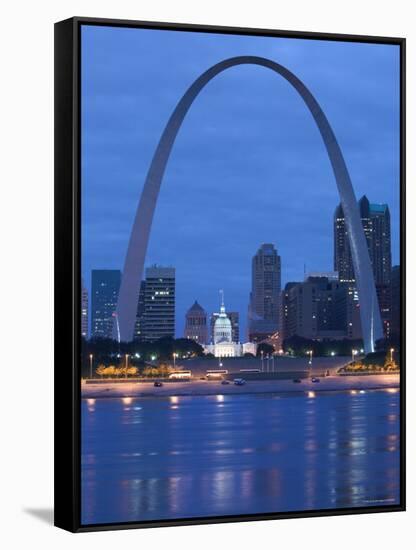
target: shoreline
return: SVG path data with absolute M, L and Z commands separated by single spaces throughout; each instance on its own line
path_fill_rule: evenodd
M 354 376 L 355 375 L 332 376 L 321 378 L 319 383 L 314 383 L 309 379 L 303 379 L 301 383 L 295 383 L 291 380 L 247 381 L 244 386 L 236 386 L 232 383 L 224 385 L 217 381 L 204 381 L 170 382 L 159 388 L 155 388 L 152 382 L 138 382 L 119 384 L 115 384 L 111 382 L 98 384 L 90 383 L 81 385 L 81 399 L 128 398 L 141 398 L 145 397 L 154 398 L 181 396 L 186 397 L 228 395 L 305 393 L 313 392 L 313 394 L 341 391 L 353 391 L 390 390 L 395 392 L 400 390 L 400 374 L 378 374 L 378 375 Z

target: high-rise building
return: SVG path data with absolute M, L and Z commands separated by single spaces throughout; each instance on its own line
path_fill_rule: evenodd
M 391 279 L 391 335 L 397 338 L 400 334 L 401 305 L 401 272 L 400 265 L 397 265 L 392 268 Z
M 189 310 L 186 312 L 184 337 L 191 339 L 202 345 L 208 343 L 207 313 L 196 300 Z
M 84 281 L 82 279 L 81 288 L 81 337 L 88 339 L 88 293 L 87 289 L 84 285 Z
M 262 338 L 271 335 L 279 329 L 280 307 L 281 277 L 281 259 L 276 249 L 273 244 L 262 244 L 255 255 L 252 260 L 252 287 L 250 295 L 248 318 L 248 335 L 250 341 L 257 341 Z
M 97 338 L 112 338 L 114 314 L 116 309 L 119 289 L 121 280 L 121 274 L 120 270 L 92 270 L 91 301 L 91 336 Z
M 369 202 L 365 195 L 359 200 L 359 208 L 363 227 L 367 242 L 371 262 L 373 269 L 375 284 L 377 285 L 390 284 L 391 271 L 391 249 L 390 218 L 389 207 L 385 204 L 374 204 Z M 334 219 L 334 268 L 338 273 L 340 282 L 355 282 L 354 270 L 352 262 L 348 233 L 345 221 L 345 217 L 340 203 L 335 210 Z
M 376 204 L 370 203 L 365 195 L 359 201 L 360 216 L 368 246 L 369 255 L 373 270 L 381 317 L 385 336 L 389 335 L 390 330 L 391 304 L 391 291 L 390 287 L 391 273 L 391 249 L 390 216 L 389 209 L 386 204 Z M 334 219 L 334 268 L 339 274 L 339 282 L 348 282 L 351 286 L 351 290 L 355 293 L 355 278 L 345 217 L 340 203 L 335 210 Z
M 136 318 L 136 328 L 140 326 L 140 340 L 146 342 L 152 342 L 164 337 L 175 337 L 175 268 L 171 267 L 164 267 L 155 265 L 145 269 L 145 281 L 141 286 L 142 296 L 138 308 L 142 314 Z
M 139 342 L 143 341 L 144 327 L 145 298 L 145 290 L 146 280 L 142 280 L 140 286 L 138 302 L 136 320 L 134 332 L 134 340 Z
M 309 339 L 343 339 L 347 337 L 347 326 L 348 320 L 347 315 L 348 285 L 327 277 L 308 277 L 304 282 L 294 283 L 288 283 L 282 293 L 282 331 L 285 339 L 295 335 Z
M 228 312 L 227 310 L 226 314 L 229 319 L 231 323 L 232 335 L 232 342 L 236 343 L 240 342 L 239 318 L 239 312 L 234 311 Z M 214 329 L 215 323 L 220 314 L 216 312 L 211 315 L 210 322 L 210 327 L 211 341 L 214 342 Z

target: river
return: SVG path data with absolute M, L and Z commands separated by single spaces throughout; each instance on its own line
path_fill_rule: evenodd
M 331 392 L 183 397 L 82 399 L 82 524 L 89 524 L 293 511 L 399 504 L 400 445 L 399 430 L 400 392 L 392 390 Z

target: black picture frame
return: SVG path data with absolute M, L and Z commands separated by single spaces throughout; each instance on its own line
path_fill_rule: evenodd
M 78 17 L 74 17 L 55 24 L 55 272 L 55 477 L 55 525 L 71 532 L 76 532 L 246 521 L 401 511 L 405 511 L 406 491 L 406 443 L 405 439 L 406 423 L 405 412 L 406 390 L 405 348 L 405 284 L 406 261 L 405 252 L 405 149 L 406 144 L 405 115 L 406 106 L 405 85 L 405 58 L 406 40 L 401 38 L 245 28 Z M 401 217 L 400 240 L 401 290 L 401 377 L 400 410 L 401 453 L 400 476 L 401 502 L 397 505 L 279 513 L 242 515 L 89 525 L 82 525 L 80 518 L 80 354 L 81 336 L 80 323 L 81 286 L 80 263 L 80 150 L 81 142 L 80 119 L 80 28 L 83 24 L 104 26 L 199 32 L 294 38 L 317 40 L 394 44 L 400 46 L 400 209 Z

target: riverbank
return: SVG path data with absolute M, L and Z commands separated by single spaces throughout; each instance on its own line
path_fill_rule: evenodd
M 400 376 L 396 374 L 377 374 L 379 375 L 355 376 L 331 376 L 324 378 L 320 378 L 320 382 L 315 383 L 310 379 L 304 379 L 299 383 L 295 383 L 291 380 L 281 380 L 247 381 L 243 386 L 237 386 L 232 383 L 224 385 L 219 381 L 200 380 L 181 382 L 170 382 L 160 387 L 155 387 L 152 382 L 127 382 L 120 384 L 111 382 L 94 384 L 90 382 L 81 384 L 81 394 L 83 398 L 142 397 L 196 396 L 211 395 L 226 395 L 268 393 L 307 392 L 360 391 L 382 389 L 397 391 L 400 387 Z

